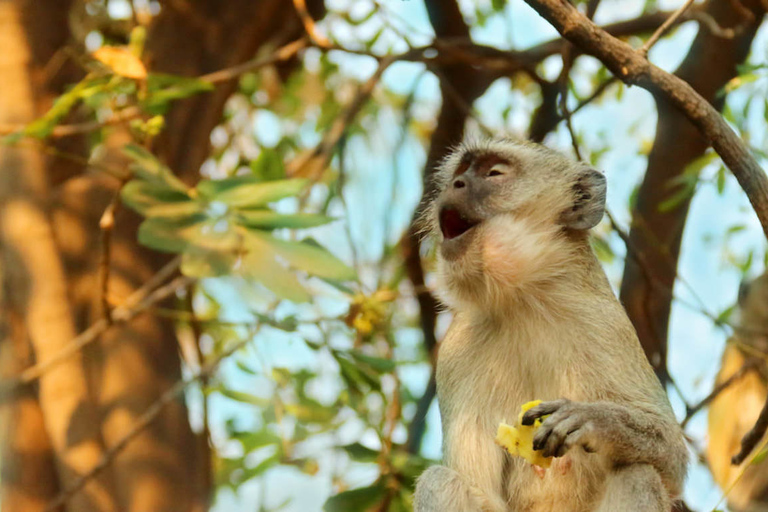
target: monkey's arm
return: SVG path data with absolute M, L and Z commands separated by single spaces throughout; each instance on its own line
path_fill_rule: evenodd
M 651 408 L 634 407 L 606 401 L 588 402 L 576 402 L 563 399 L 543 403 L 527 412 L 523 417 L 523 424 L 532 424 L 535 419 L 547 415 L 534 438 L 533 449 L 542 450 L 542 455 L 559 457 L 575 446 L 581 446 L 584 450 L 605 457 L 609 465 L 614 468 L 637 464 L 649 464 L 657 470 L 670 495 L 676 496 L 680 493 L 686 469 L 687 452 L 681 432 L 674 420 L 656 412 Z

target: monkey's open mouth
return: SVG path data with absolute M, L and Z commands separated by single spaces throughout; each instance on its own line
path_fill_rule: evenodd
M 477 225 L 479 221 L 470 219 L 454 208 L 446 207 L 440 211 L 439 218 L 440 228 L 445 240 L 450 240 L 458 237 Z

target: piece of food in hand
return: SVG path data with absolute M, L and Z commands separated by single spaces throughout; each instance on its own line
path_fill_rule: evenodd
M 531 464 L 537 466 L 544 468 L 549 468 L 552 461 L 552 457 L 544 457 L 541 452 L 533 449 L 533 438 L 542 421 L 542 418 L 536 419 L 533 425 L 527 426 L 522 424 L 522 418 L 525 412 L 541 403 L 540 399 L 523 404 L 516 425 L 513 426 L 503 423 L 499 425 L 496 437 L 496 442 L 507 450 L 511 455 L 522 457 Z

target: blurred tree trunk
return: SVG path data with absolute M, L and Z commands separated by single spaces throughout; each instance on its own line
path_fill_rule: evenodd
M 1 149 L 0 154 L 2 244 L 7 295 L 3 298 L 23 326 L 4 329 L 19 336 L 20 344 L 3 339 L 4 373 L 16 373 L 31 362 L 20 358 L 28 336 L 37 361 L 48 358 L 102 315 L 98 282 L 100 236 L 99 219 L 120 187 L 116 180 L 61 159 L 46 159 L 33 150 Z M 5 423 L 4 488 L 19 482 L 18 494 L 28 500 L 19 510 L 38 508 L 95 464 L 102 452 L 122 440 L 134 426 L 138 416 L 180 377 L 180 360 L 173 324 L 146 314 L 126 325 L 112 328 L 80 356 L 58 366 L 40 380 L 40 407 L 24 395 L 5 406 L 5 418 L 16 417 L 16 424 Z M 158 420 L 131 441 L 101 476 L 68 502 L 70 510 L 183 511 L 207 509 L 211 488 L 209 439 L 191 432 L 186 405 L 181 400 L 166 407 Z M 151 28 L 147 48 L 152 68 L 193 77 L 252 59 L 262 45 L 276 46 L 301 36 L 303 30 L 290 2 L 194 0 L 164 3 Z M 0 88 L 0 122 L 25 123 L 45 112 L 64 84 L 76 82 L 79 71 L 64 58 L 62 48 L 71 43 L 68 26 L 69 0 L 0 0 L 0 7 L 14 15 L 3 17 L 0 63 L 5 79 Z M 208 157 L 210 131 L 220 122 L 226 100 L 236 88 L 236 79 L 209 94 L 182 102 L 168 113 L 166 130 L 157 143 L 156 151 L 189 183 L 196 181 L 200 165 Z M 168 260 L 137 245 L 138 216 L 119 209 L 112 241 L 111 275 L 108 296 L 119 302 L 153 275 Z M 23 462 L 24 473 L 16 477 L 8 463 L 18 459 L 21 436 L 11 437 L 14 432 L 34 437 L 39 460 Z M 118 152 L 127 137 L 124 128 L 115 128 L 106 140 L 108 160 L 122 165 Z M 57 142 L 58 150 L 86 155 L 85 139 L 76 137 Z M 47 437 L 33 425 L 44 417 L 53 453 L 46 459 Z M 323 13 L 322 1 L 307 2 L 311 13 L 317 17 Z M 21 198 L 28 199 L 20 213 L 12 207 Z M 58 464 L 59 482 L 52 474 L 54 457 Z
M 0 246 L 3 274 L 3 369 L 6 374 L 30 363 L 29 346 L 38 360 L 49 358 L 63 348 L 76 334 L 67 293 L 67 285 L 62 264 L 54 238 L 48 210 L 48 184 L 46 178 L 46 159 L 32 149 L 0 147 Z M 90 393 L 80 357 L 75 357 L 61 364 L 40 378 L 37 396 L 32 386 L 21 389 L 4 405 L 3 468 L 3 511 L 40 509 L 61 486 L 65 487 L 98 463 L 104 449 L 98 426 L 96 405 Z M 40 104 L 35 75 L 35 50 L 26 39 L 21 2 L 0 1 L 0 75 L 0 122 L 25 123 L 35 119 Z M 85 511 L 105 511 L 116 510 L 107 473 L 89 483 L 71 502 L 73 509 Z M 41 32 L 40 39 L 55 37 L 55 33 Z M 56 19 L 57 8 L 53 8 L 48 19 Z
M 682 175 L 687 166 L 703 154 L 708 145 L 696 127 L 676 108 L 661 98 L 657 98 L 658 120 L 655 141 L 648 158 L 648 165 L 632 214 L 632 226 L 620 297 L 638 333 L 639 338 L 649 360 L 663 383 L 668 379 L 666 364 L 667 340 L 670 310 L 683 232 L 691 199 L 684 200 L 667 211 L 660 211 L 659 206 L 676 190 L 669 187 L 671 180 Z M 700 94 L 717 108 L 722 109 L 725 97 L 719 93 L 728 81 L 737 75 L 737 67 L 747 56 L 755 34 L 764 14 L 764 7 L 759 0 L 746 1 L 742 4 L 725 0 L 711 0 L 706 6 L 706 13 L 722 27 L 736 30 L 733 38 L 724 38 L 713 33 L 702 24 L 687 56 L 675 73 L 687 82 Z M 638 254 L 643 264 L 638 261 Z

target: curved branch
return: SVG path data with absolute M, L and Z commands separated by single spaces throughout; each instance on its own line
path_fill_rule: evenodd
M 737 179 L 750 201 L 767 236 L 768 234 L 768 178 L 737 134 L 732 130 L 714 107 L 697 93 L 688 83 L 650 63 L 642 54 L 598 27 L 584 16 L 569 3 L 561 0 L 525 0 L 528 4 L 547 20 L 567 39 L 577 45 L 585 52 L 601 60 L 611 72 L 627 84 L 639 86 L 667 100 L 685 115 L 702 133 Z

